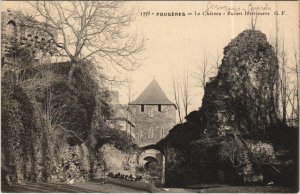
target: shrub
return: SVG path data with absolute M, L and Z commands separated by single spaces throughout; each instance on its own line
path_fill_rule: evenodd
M 122 151 L 128 150 L 131 149 L 137 149 L 137 147 L 133 142 L 132 138 L 125 132 L 118 129 L 108 128 L 110 127 L 105 127 L 100 129 L 95 132 L 95 137 L 97 141 L 96 148 L 97 149 L 98 149 L 103 146 L 103 145 L 108 143 L 113 145 L 118 149 Z

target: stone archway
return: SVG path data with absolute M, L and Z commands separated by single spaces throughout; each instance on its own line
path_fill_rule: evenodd
M 147 172 L 148 172 L 155 182 L 155 183 L 159 183 L 160 185 L 164 185 L 165 179 L 165 156 L 159 151 L 155 149 L 145 149 L 139 154 L 138 159 L 138 163 L 139 165 L 144 167 Z
M 161 177 L 161 168 L 157 159 L 150 156 L 148 156 L 143 159 L 147 161 L 144 166 L 144 167 L 146 170 L 150 175 L 152 177 L 156 179 L 160 179 L 158 178 Z

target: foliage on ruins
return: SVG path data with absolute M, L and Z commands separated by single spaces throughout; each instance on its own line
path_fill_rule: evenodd
M 268 42 L 265 34 L 257 30 L 244 30 L 224 48 L 224 55 L 217 76 L 211 79 L 205 86 L 205 92 L 202 104 L 198 111 L 194 111 L 185 117 L 187 121 L 174 127 L 167 136 L 155 145 L 166 155 L 166 164 L 169 168 L 166 172 L 166 185 L 187 184 L 201 182 L 212 182 L 216 181 L 231 183 L 251 182 L 255 181 L 256 175 L 262 172 L 263 165 L 280 163 L 288 166 L 282 176 L 286 176 L 297 167 L 297 154 L 293 150 L 297 145 L 297 128 L 288 126 L 280 120 L 278 110 L 278 104 L 276 96 L 279 89 L 277 84 L 279 77 L 279 70 L 277 57 L 272 47 Z M 205 177 L 200 174 L 211 174 Z
M 36 58 L 39 52 L 44 53 L 43 57 L 51 56 L 53 49 L 45 45 L 46 40 L 42 37 L 32 35 L 26 38 L 14 37 L 2 58 L 5 63 L 3 64 L 1 85 L 2 91 L 2 107 L 1 111 L 2 133 L 2 175 L 15 182 L 34 181 L 66 181 L 72 179 L 85 180 L 103 173 L 103 167 L 99 166 L 101 159 L 97 154 L 97 150 L 104 144 L 109 143 L 122 150 L 136 148 L 127 134 L 108 127 L 106 121 L 111 115 L 109 91 L 95 80 L 95 66 L 91 61 L 83 60 L 74 70 L 72 78 L 68 78 L 72 63 L 68 62 L 58 63 L 49 63 L 45 61 L 36 62 Z M 104 78 L 105 74 L 98 74 L 100 78 Z

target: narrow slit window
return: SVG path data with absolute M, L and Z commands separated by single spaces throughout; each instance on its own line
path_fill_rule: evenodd
M 141 112 L 144 112 L 144 105 L 141 105 Z
M 158 105 L 158 111 L 161 112 L 161 105 Z

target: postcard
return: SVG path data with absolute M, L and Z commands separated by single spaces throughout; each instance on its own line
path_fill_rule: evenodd
M 287 193 L 299 191 L 299 1 L 40 1 L 1 1 L 1 192 L 23 192 L 104 193 L 162 192 L 171 193 Z

